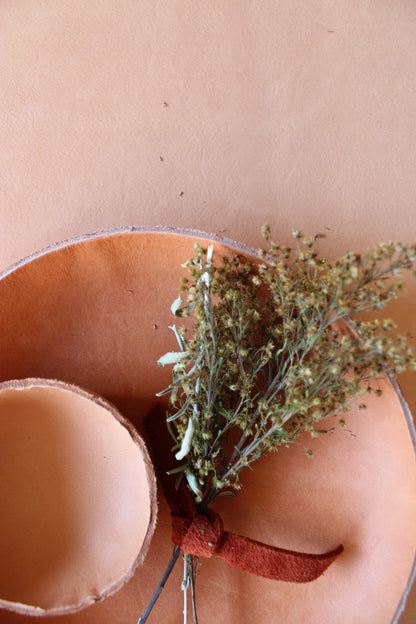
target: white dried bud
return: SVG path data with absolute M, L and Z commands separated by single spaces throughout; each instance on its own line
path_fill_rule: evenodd
M 186 471 L 186 478 L 189 486 L 193 493 L 195 494 L 196 498 L 196 503 L 201 502 L 202 492 L 198 486 L 196 478 L 194 474 L 188 471 Z
M 182 460 L 190 451 L 191 447 L 192 439 L 194 431 L 193 419 L 189 417 L 187 428 L 184 437 L 183 437 L 180 450 L 174 455 L 177 460 Z

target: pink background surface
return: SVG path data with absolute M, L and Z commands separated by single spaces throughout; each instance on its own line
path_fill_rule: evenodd
M 413 0 L 338 0 L 287 0 L 239 1 L 159 0 L 19 1 L 3 0 L 0 7 L 1 118 L 0 219 L 0 270 L 43 247 L 80 234 L 125 225 L 161 225 L 201 229 L 253 245 L 260 244 L 259 227 L 265 221 L 271 222 L 275 238 L 287 242 L 293 229 L 328 234 L 321 248 L 329 257 L 351 249 L 359 251 L 381 240 L 400 239 L 408 242 L 416 240 L 416 6 Z M 408 280 L 405 295 L 390 309 L 401 330 L 416 337 L 416 280 Z M 412 411 L 416 415 L 416 385 L 410 373 L 398 379 Z M 411 624 L 416 616 L 415 589 L 400 623 Z

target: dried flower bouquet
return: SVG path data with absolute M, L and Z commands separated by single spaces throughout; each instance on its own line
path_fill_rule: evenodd
M 269 226 L 263 226 L 262 233 L 267 245 L 259 252 L 258 262 L 252 262 L 238 255 L 217 259 L 213 257 L 213 246 L 206 249 L 195 243 L 195 256 L 184 264 L 190 276 L 182 278 L 179 297 L 172 306 L 172 312 L 184 324 L 172 326 L 180 349 L 166 354 L 158 360 L 160 366 L 173 365 L 171 385 L 159 394 L 171 396 L 166 423 L 174 442 L 173 450 L 179 465 L 172 464 L 171 477 L 186 483 L 199 514 L 203 516 L 218 495 L 233 495 L 241 488 L 240 473 L 264 454 L 295 442 L 304 430 L 317 437 L 328 431 L 318 424 L 330 416 L 337 417 L 338 425 L 345 426 L 344 414 L 357 396 L 361 396 L 360 408 L 364 409 L 366 393 L 380 394 L 376 379 L 387 372 L 400 373 L 407 369 L 416 369 L 416 360 L 405 338 L 390 332 L 396 327 L 391 319 L 359 321 L 360 313 L 381 309 L 401 292 L 402 285 L 398 278 L 403 270 L 415 270 L 416 246 L 399 243 L 381 244 L 362 255 L 351 252 L 331 262 L 321 257 L 315 247 L 320 235 L 304 238 L 300 232 L 293 232 L 296 243 L 294 248 L 279 245 L 272 240 Z M 184 623 L 188 616 L 188 587 L 191 591 L 193 622 L 197 623 L 195 600 L 195 557 L 176 545 L 166 573 L 140 623 L 144 623 L 172 568 L 182 553 L 184 561 Z M 342 331 L 342 322 L 347 316 L 349 332 Z

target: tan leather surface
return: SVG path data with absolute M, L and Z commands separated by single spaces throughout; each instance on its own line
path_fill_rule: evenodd
M 0 74 L 2 95 L 0 106 L 0 268 L 4 268 L 43 247 L 77 235 L 122 225 L 171 225 L 221 233 L 248 244 L 259 245 L 259 224 L 269 220 L 278 239 L 289 242 L 291 229 L 328 233 L 323 249 L 332 257 L 349 249 L 362 250 L 373 243 L 390 239 L 415 240 L 416 188 L 415 164 L 416 124 L 416 9 L 414 0 L 371 0 L 367 2 L 320 0 L 239 0 L 229 2 L 192 0 L 88 0 L 61 0 L 57 3 L 40 0 L 4 0 L 0 4 Z M 405 295 L 392 309 L 401 331 L 416 336 L 416 282 L 409 280 Z M 412 412 L 416 414 L 416 384 L 409 373 L 399 379 Z M 401 622 L 411 624 L 416 620 L 416 589 Z
M 259 241 L 258 226 L 267 219 L 283 237 L 296 227 L 311 232 L 330 229 L 339 246 L 346 249 L 389 237 L 407 238 L 414 235 L 416 114 L 414 77 L 416 70 L 416 8 L 413 0 L 359 2 L 322 0 L 274 0 L 229 2 L 190 0 L 161 1 L 63 0 L 57 3 L 32 0 L 1 2 L 2 144 L 1 262 L 4 267 L 41 247 L 88 231 L 131 224 L 194 227 L 208 232 L 226 229 L 231 238 L 251 243 Z
M 268 456 L 246 475 L 244 489 L 235 500 L 224 499 L 216 505 L 228 530 L 285 548 L 323 553 L 342 542 L 346 550 L 319 580 L 301 586 L 264 580 L 234 569 L 215 557 L 203 562 L 197 584 L 200 621 L 223 621 L 231 624 L 251 621 L 323 624 L 339 621 L 345 624 L 383 624 L 391 621 L 409 576 L 416 537 L 416 469 L 415 456 L 402 406 L 394 389 L 386 379 L 383 398 L 372 400 L 366 413 L 352 411 L 347 417 L 348 429 L 313 441 L 308 436 L 303 442 L 316 451 L 313 459 L 308 459 L 302 444 Z M 168 325 L 172 323 L 170 305 L 175 297 L 181 263 L 192 254 L 193 236 L 159 232 L 131 232 L 99 237 L 63 247 L 26 263 L 0 281 L 1 323 L 0 369 L 4 378 L 35 376 L 54 377 L 86 387 L 112 401 L 142 432 L 142 419 L 155 400 L 155 393 L 167 384 L 170 372 L 156 367 L 157 358 L 176 344 Z M 63 623 L 135 622 L 160 578 L 171 552 L 169 519 L 166 504 L 161 499 L 158 525 L 145 562 L 130 582 L 114 596 L 79 613 L 49 620 Z M 178 622 L 181 614 L 180 571 L 178 567 L 160 599 L 152 621 Z M 2 613 L 4 623 L 25 621 L 25 616 Z M 227 248 L 217 243 L 216 252 L 223 255 Z

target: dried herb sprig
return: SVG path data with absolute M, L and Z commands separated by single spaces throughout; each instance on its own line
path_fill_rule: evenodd
M 350 320 L 347 333 L 340 326 L 340 320 L 370 310 L 380 310 L 401 292 L 402 284 L 397 278 L 404 269 L 415 269 L 416 247 L 397 243 L 381 244 L 361 256 L 351 252 L 334 261 L 328 261 L 319 255 L 315 248 L 318 237 L 304 237 L 298 232 L 293 233 L 298 243 L 293 250 L 272 241 L 269 228 L 265 226 L 262 232 L 269 246 L 259 252 L 259 263 L 253 263 L 240 256 L 222 258 L 218 265 L 213 265 L 212 248 L 205 250 L 196 243 L 194 257 L 186 263 L 190 277 L 182 279 L 181 296 L 172 307 L 176 317 L 192 316 L 192 329 L 173 327 L 181 350 L 160 358 L 159 364 L 173 363 L 172 382 L 165 392 L 171 394 L 168 421 L 178 446 L 177 459 L 183 461 L 181 469 L 198 503 L 204 508 L 222 491 L 240 489 L 240 472 L 266 452 L 294 442 L 305 429 L 314 437 L 323 431 L 315 427 L 324 418 L 345 411 L 357 395 L 376 390 L 371 381 L 388 370 L 398 374 L 408 368 L 416 369 L 416 360 L 404 337 L 392 337 L 389 333 L 395 326 L 391 319 L 368 321 Z
M 381 392 L 373 381 L 386 372 L 400 373 L 409 368 L 416 370 L 416 360 L 404 337 L 390 334 L 395 325 L 390 319 L 366 321 L 351 318 L 370 310 L 380 310 L 401 292 L 402 285 L 398 278 L 403 270 L 416 271 L 416 246 L 399 243 L 380 244 L 362 255 L 351 252 L 333 261 L 328 261 L 315 250 L 320 235 L 303 237 L 300 232 L 293 232 L 296 243 L 294 248 L 279 245 L 272 240 L 268 225 L 261 228 L 267 247 L 259 250 L 257 263 L 238 255 L 222 258 L 214 265 L 212 245 L 206 250 L 196 243 L 194 257 L 185 263 L 190 277 L 182 279 L 179 296 L 171 310 L 177 318 L 190 317 L 191 325 L 171 326 L 181 350 L 165 354 L 158 362 L 160 366 L 173 365 L 171 385 L 158 395 L 170 395 L 167 423 L 176 444 L 176 459 L 182 463 L 172 470 L 187 481 L 201 514 L 219 494 L 236 492 L 240 487 L 240 472 L 264 454 L 295 442 L 302 431 L 309 431 L 313 437 L 325 433 L 318 425 L 325 418 L 343 413 L 358 395 Z M 184 554 L 184 588 L 194 585 L 191 556 Z M 170 570 L 179 556 L 179 551 L 174 549 Z M 366 407 L 364 397 L 359 407 Z M 193 598 L 194 622 L 196 617 Z

